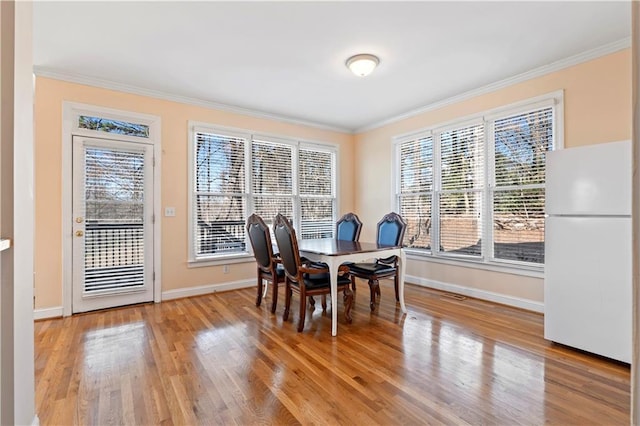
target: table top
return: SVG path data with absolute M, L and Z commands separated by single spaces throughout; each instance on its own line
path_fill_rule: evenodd
M 390 249 L 395 249 L 399 248 L 398 246 L 386 245 L 368 242 L 358 242 L 339 240 L 328 238 L 323 239 L 307 239 L 299 241 L 298 247 L 301 252 L 306 252 L 332 256 L 348 255 L 349 254 L 358 253 L 375 252 Z

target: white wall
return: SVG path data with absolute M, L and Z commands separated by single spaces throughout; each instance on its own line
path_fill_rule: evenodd
M 32 23 L 32 2 L 1 1 L 0 6 L 0 54 L 1 60 L 0 75 L 2 102 L 0 113 L 0 236 L 11 239 L 12 247 L 1 254 L 0 333 L 0 422 L 4 425 L 38 423 L 35 410 L 33 291 L 34 211 L 33 187 L 34 183 L 33 120 Z

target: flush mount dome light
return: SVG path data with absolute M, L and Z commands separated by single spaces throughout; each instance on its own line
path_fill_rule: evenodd
M 379 63 L 379 58 L 374 55 L 370 54 L 359 54 L 348 58 L 346 62 L 346 66 L 356 75 L 362 77 L 369 75 L 376 67 Z

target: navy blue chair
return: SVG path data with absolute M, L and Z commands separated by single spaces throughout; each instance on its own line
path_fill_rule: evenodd
M 275 313 L 277 304 L 278 290 L 278 283 L 284 282 L 285 278 L 284 269 L 280 263 L 278 258 L 274 255 L 272 245 L 269 229 L 261 217 L 256 214 L 252 214 L 247 220 L 246 228 L 257 264 L 257 291 L 256 306 L 259 307 L 268 287 L 268 282 L 271 282 L 273 287 L 271 312 Z M 263 288 L 264 281 L 267 281 L 267 287 Z
M 340 240 L 349 241 L 358 241 L 362 227 L 362 223 L 359 219 L 357 215 L 353 213 L 347 213 L 340 218 L 336 223 L 336 239 Z
M 398 261 L 397 256 L 392 256 L 387 258 L 377 259 L 373 262 L 356 263 L 349 265 L 353 291 L 356 291 L 356 278 L 360 278 L 368 280 L 370 291 L 370 307 L 372 311 L 375 310 L 376 300 L 376 295 L 380 297 L 379 279 L 384 278 L 393 277 L 394 281 L 396 301 L 399 300 L 398 288 L 399 274 Z M 378 244 L 390 246 L 401 246 L 406 228 L 406 223 L 399 214 L 393 212 L 384 216 L 381 221 L 377 224 L 377 236 L 376 240 Z

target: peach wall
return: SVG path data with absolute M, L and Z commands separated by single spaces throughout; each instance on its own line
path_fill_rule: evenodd
M 364 223 L 361 239 L 366 240 L 375 238 L 375 227 L 366 224 L 374 224 L 386 213 L 393 209 L 393 198 L 391 182 L 392 164 L 392 138 L 396 136 L 559 90 L 564 90 L 564 140 L 565 148 L 627 139 L 631 139 L 631 49 L 612 54 L 444 107 L 356 135 L 355 139 L 356 169 L 355 209 Z M 409 275 L 423 279 L 458 285 L 487 292 L 498 293 L 508 298 L 520 298 L 536 302 L 543 302 L 543 283 L 542 279 L 419 260 L 409 260 L 407 271 Z
M 176 206 L 176 217 L 162 217 L 162 291 L 238 281 L 254 277 L 255 271 L 252 263 L 231 264 L 229 274 L 223 274 L 221 266 L 187 268 L 188 246 L 188 206 L 187 179 L 188 121 L 191 120 L 314 141 L 333 143 L 339 145 L 339 214 L 354 210 L 353 135 L 254 117 L 175 102 L 38 77 L 36 81 L 35 112 L 35 156 L 36 178 L 35 192 L 36 202 L 35 281 L 36 309 L 62 307 L 62 237 L 61 233 L 62 213 L 61 161 L 62 155 L 62 103 L 67 101 L 154 115 L 161 117 L 162 170 L 161 185 L 161 206 Z
M 631 138 L 631 52 L 627 49 L 591 61 L 381 127 L 355 136 L 201 107 L 44 78 L 37 78 L 35 107 L 36 125 L 36 209 L 35 292 L 37 310 L 62 306 L 61 206 L 61 149 L 62 101 L 68 101 L 161 116 L 162 122 L 162 206 L 176 206 L 176 217 L 162 218 L 162 291 L 250 279 L 255 272 L 251 264 L 231 264 L 229 274 L 222 274 L 221 267 L 187 268 L 187 122 L 191 120 L 304 139 L 337 143 L 340 147 L 340 213 L 355 211 L 364 222 L 361 240 L 370 240 L 375 238 L 375 225 L 381 216 L 392 209 L 393 199 L 391 190 L 392 154 L 392 138 L 398 135 L 562 89 L 564 93 L 564 142 L 566 148 Z M 408 275 L 422 279 L 465 286 L 471 289 L 539 302 L 543 301 L 543 279 L 418 260 L 409 260 Z

